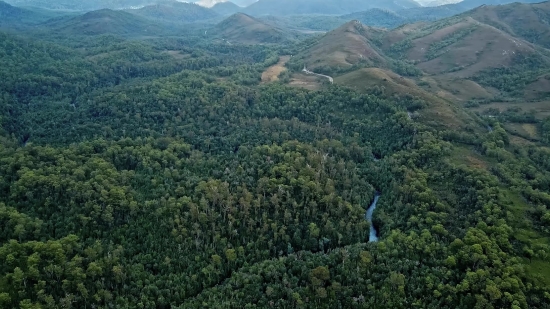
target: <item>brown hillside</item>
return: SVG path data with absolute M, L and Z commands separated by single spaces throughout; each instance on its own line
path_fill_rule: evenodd
M 544 2 L 533 4 L 515 3 L 503 6 L 482 6 L 468 13 L 469 16 L 483 23 L 491 25 L 514 36 L 522 38 L 532 43 L 540 45 L 550 49 L 550 2 Z
M 217 25 L 214 30 L 216 36 L 229 42 L 236 42 L 246 44 L 281 43 L 288 40 L 290 36 L 282 30 L 267 24 L 255 18 L 242 13 L 238 13 L 231 16 Z
M 304 52 L 297 56 L 305 61 L 309 68 L 313 69 L 324 66 L 333 68 L 336 67 L 344 68 L 358 63 L 363 60 L 372 65 L 381 65 L 385 63 L 385 59 L 377 50 L 371 40 L 375 37 L 386 31 L 362 25 L 359 21 L 352 21 L 328 33 L 324 36 L 315 44 Z

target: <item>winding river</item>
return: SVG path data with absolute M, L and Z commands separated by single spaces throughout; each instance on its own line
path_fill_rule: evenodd
M 373 213 L 376 208 L 380 195 L 379 193 L 376 193 L 373 203 L 370 206 L 367 211 L 366 216 L 365 216 L 370 225 L 369 242 L 376 242 L 378 241 L 378 237 L 377 232 L 372 222 Z

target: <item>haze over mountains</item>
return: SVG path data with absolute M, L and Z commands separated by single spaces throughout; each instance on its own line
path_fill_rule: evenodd
M 307 0 L 236 0 L 232 2 L 238 6 L 243 8 L 243 12 L 253 15 L 288 15 L 311 14 L 328 14 L 333 15 L 351 13 L 366 10 L 372 8 L 379 8 L 393 11 L 423 6 L 437 6 L 446 4 L 455 3 L 455 1 L 451 0 L 422 1 L 422 4 L 413 0 L 375 0 L 371 1 L 351 0 L 317 0 L 313 1 Z M 64 0 L 9 0 L 8 3 L 17 6 L 28 6 L 52 9 L 85 11 L 106 8 L 114 9 L 137 8 L 162 2 L 155 0 L 84 0 L 80 1 Z M 484 4 L 503 4 L 515 2 L 510 0 L 465 0 L 456 4 L 468 9 Z M 216 4 L 228 2 L 227 1 L 211 0 L 213 1 L 196 2 L 207 7 L 211 7 Z M 531 0 L 521 1 L 534 3 L 538 1 Z

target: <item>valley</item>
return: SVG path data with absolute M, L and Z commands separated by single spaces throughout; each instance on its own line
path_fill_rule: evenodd
M 500 308 L 521 309 L 550 308 L 550 2 L 493 0 L 436 1 L 284 0 L 183 2 L 167 0 L 68 1 L 60 0 L 11 0 L 0 5 L 0 308 L 157 308 L 161 309 L 228 308 Z

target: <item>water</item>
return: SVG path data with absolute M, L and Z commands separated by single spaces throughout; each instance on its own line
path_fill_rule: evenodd
M 372 220 L 373 213 L 376 208 L 380 195 L 377 193 L 375 197 L 373 202 L 368 209 L 366 215 L 366 219 L 369 223 L 370 225 L 369 242 L 376 242 L 378 241 L 378 237 L 377 232 L 373 225 Z

